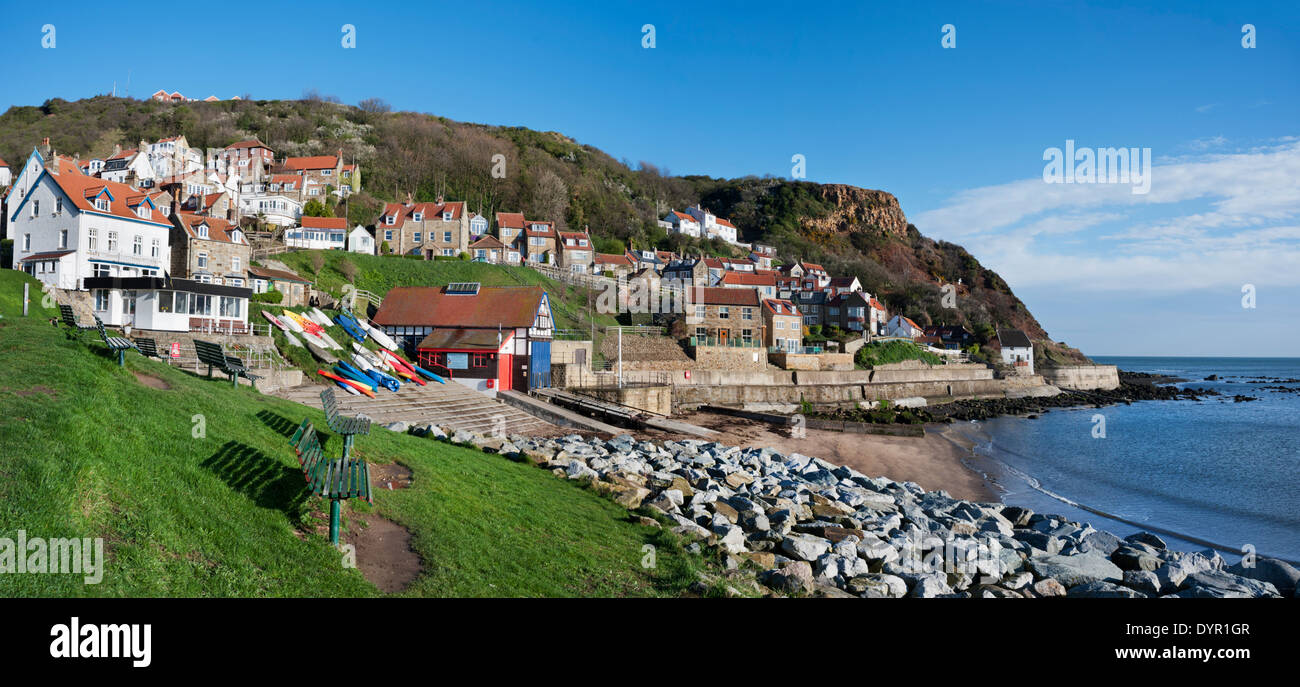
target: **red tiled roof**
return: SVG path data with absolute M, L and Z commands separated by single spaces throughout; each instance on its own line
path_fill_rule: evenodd
M 249 140 L 237 142 L 226 147 L 226 150 L 240 149 L 245 148 L 267 148 L 269 151 L 269 146 L 263 143 L 259 140 L 253 139 L 254 140 Z
M 337 156 L 330 156 L 297 157 L 290 157 L 286 159 L 283 165 L 284 169 L 298 171 L 306 170 L 333 169 L 338 166 L 339 160 Z
M 8 163 L 7 163 L 2 159 L 0 159 L 0 167 L 9 167 Z
M 524 213 L 518 213 L 498 212 L 496 215 L 498 228 L 524 229 L 525 225 Z
M 497 331 L 490 329 L 479 329 L 448 328 L 434 330 L 418 344 L 417 349 L 434 350 L 452 350 L 495 351 L 499 349 L 501 344 L 513 336 L 513 330 L 502 330 L 502 342 L 497 342 Z
M 595 253 L 595 264 L 625 265 L 630 266 L 635 264 L 634 260 L 625 254 L 613 254 Z
M 83 175 L 78 172 L 70 173 L 63 171 L 57 175 L 50 175 L 51 179 L 58 185 L 77 207 L 81 211 L 96 214 L 105 214 L 163 225 L 170 226 L 169 220 L 157 208 L 151 209 L 149 219 L 139 217 L 133 208 L 148 197 L 144 193 L 126 184 L 104 180 Z M 111 199 L 108 213 L 95 208 L 93 199 L 106 190 Z M 67 167 L 76 169 L 70 162 Z
M 229 231 L 237 228 L 232 223 L 220 218 L 206 217 L 183 213 L 177 213 L 173 215 L 190 236 L 194 238 L 200 238 L 196 228 L 203 223 L 209 227 L 209 236 L 205 240 L 233 243 Z M 240 240 L 239 244 L 246 245 L 247 240 Z
M 729 221 L 725 219 L 721 218 L 715 218 L 715 224 L 731 228 L 735 228 L 735 226 Z
M 454 328 L 498 328 L 531 327 L 545 292 L 539 287 L 508 288 L 504 287 L 481 287 L 477 294 L 469 295 L 446 294 L 444 287 L 398 287 L 389 291 L 372 321 L 383 326 L 420 326 Z
M 127 158 L 134 156 L 137 152 L 134 148 L 129 150 L 123 150 L 118 153 L 106 158 L 106 160 L 111 160 Z
M 694 287 L 690 301 L 697 304 L 715 305 L 760 306 L 760 299 L 756 289 L 740 289 L 720 287 Z
M 301 227 L 309 229 L 347 229 L 347 218 L 302 216 L 300 223 Z
M 696 219 L 690 215 L 682 212 L 676 211 L 672 211 L 672 214 L 675 215 L 678 219 L 697 223 L 699 222 Z
M 801 314 L 793 303 L 787 300 L 781 299 L 764 299 L 763 304 L 765 308 L 777 315 L 800 316 Z
M 550 221 L 526 220 L 527 236 L 550 237 L 556 237 L 556 232 L 554 226 L 554 222 Z M 543 227 L 542 229 L 533 229 L 534 225 L 539 225 Z
M 884 306 L 878 301 L 874 297 L 869 300 L 870 307 L 876 310 L 882 311 L 886 310 Z
M 496 238 L 490 235 L 485 235 L 469 245 L 469 249 L 504 249 L 506 245 Z
M 723 274 L 720 281 L 721 284 L 729 285 L 748 286 L 776 286 L 776 280 L 774 276 L 770 274 L 764 274 L 730 271 Z
M 824 272 L 826 271 L 821 265 L 812 263 L 802 262 L 801 264 L 806 271 L 815 271 Z
M 293 186 L 296 186 L 301 179 L 298 175 L 292 174 L 273 174 L 270 179 L 270 183 Z

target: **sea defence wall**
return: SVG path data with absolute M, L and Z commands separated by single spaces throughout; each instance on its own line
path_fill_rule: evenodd
M 1082 390 L 1111 390 L 1119 387 L 1118 369 L 1113 365 L 1081 365 L 1056 367 L 1041 366 L 1037 371 L 1048 383 L 1060 388 Z

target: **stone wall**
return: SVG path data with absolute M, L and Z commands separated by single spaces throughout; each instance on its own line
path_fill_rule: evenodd
M 1113 365 L 1090 365 L 1051 367 L 1044 365 L 1037 371 L 1049 384 L 1066 389 L 1087 390 L 1111 390 L 1119 387 L 1118 369 Z
M 587 389 L 583 393 L 598 399 L 617 403 L 661 415 L 670 415 L 672 411 L 673 387 L 668 385 L 651 386 L 647 385 L 616 388 L 607 388 Z
M 710 370 L 733 371 L 743 371 L 747 370 L 760 371 L 766 369 L 768 363 L 766 349 L 757 347 L 698 346 L 693 349 L 696 366 Z

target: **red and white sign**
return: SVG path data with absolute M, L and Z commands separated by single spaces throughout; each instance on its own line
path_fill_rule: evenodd
M 173 358 L 179 358 L 181 355 L 179 342 L 172 342 L 170 345 L 170 356 Z
M 691 375 L 691 374 L 690 370 L 686 370 L 685 372 L 684 370 L 685 379 L 690 379 Z

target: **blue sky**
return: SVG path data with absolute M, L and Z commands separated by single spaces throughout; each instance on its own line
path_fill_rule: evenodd
M 0 107 L 125 90 L 140 98 L 162 87 L 196 97 L 296 98 L 311 87 L 350 103 L 376 95 L 403 109 L 430 112 L 459 120 L 556 130 L 630 161 L 648 160 L 676 174 L 790 176 L 792 154 L 805 155 L 808 179 L 888 190 L 923 233 L 962 244 L 1005 277 L 1053 336 L 1095 354 L 1300 355 L 1300 69 L 1300 3 L 1100 2 L 885 3 L 881 2 L 771 3 L 702 3 L 309 3 L 225 3 L 221 5 L 119 6 L 104 14 L 102 4 L 17 5 L 0 28 L 0 57 L 15 75 L 0 91 Z M 1154 158 L 1150 194 L 1134 195 L 1126 184 L 1044 184 L 1044 151 L 1070 139 L 1080 147 L 1149 147 Z M 343 24 L 356 26 L 357 48 L 341 48 Z M 1242 48 L 1242 24 L 1255 25 L 1256 48 Z M 956 49 L 941 48 L 944 24 L 955 25 Z M 1255 286 L 1255 309 L 1240 307 L 1245 283 Z M 45 24 L 55 26 L 56 48 L 40 47 Z M 642 48 L 644 24 L 654 25 L 655 48 Z

